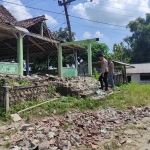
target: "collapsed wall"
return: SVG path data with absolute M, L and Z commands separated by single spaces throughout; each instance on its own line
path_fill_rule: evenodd
M 50 98 L 52 94 L 56 94 L 53 92 L 57 92 L 64 96 L 71 95 L 71 96 L 82 97 L 93 95 L 94 91 L 99 88 L 99 86 L 98 81 L 90 77 L 76 77 L 62 78 L 55 76 L 47 75 L 38 75 L 22 77 L 18 76 L 12 76 L 9 75 L 5 76 L 1 76 L 0 79 L 1 86 L 0 87 L 0 107 L 2 107 L 6 109 L 7 112 L 9 110 L 9 106 L 12 106 L 20 103 L 23 102 L 34 100 L 46 100 Z M 56 91 L 53 90 L 50 85 L 53 85 L 56 89 Z

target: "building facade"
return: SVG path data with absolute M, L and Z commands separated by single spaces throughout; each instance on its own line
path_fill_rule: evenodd
M 140 64 L 130 64 L 135 67 L 133 68 L 128 68 L 126 69 L 128 81 L 129 82 L 133 81 L 139 83 L 150 83 L 150 63 L 142 63 Z

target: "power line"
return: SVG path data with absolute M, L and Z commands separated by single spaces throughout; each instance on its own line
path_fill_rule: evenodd
M 115 24 L 112 24 L 104 22 L 94 20 L 82 18 L 83 17 L 72 16 L 74 15 L 69 15 L 70 17 L 79 19 L 88 21 L 102 24 L 113 26 L 122 27 L 126 27 L 124 26 L 119 25 Z M 29 6 L 25 6 L 23 5 L 10 2 L 2 0 L 0 0 L 1 1 L 12 4 L 25 7 L 38 10 L 46 12 L 48 12 L 57 14 L 66 15 L 64 14 L 52 11 L 42 9 Z
M 35 0 L 29 0 L 24 3 L 25 4 L 26 4 Z
M 76 26 L 76 28 L 89 28 L 87 29 L 91 28 L 101 30 L 104 32 L 109 32 L 117 34 L 125 35 L 127 34 L 117 33 L 119 32 L 107 31 L 103 31 L 103 29 L 95 28 L 96 27 L 85 26 L 87 25 L 83 26 L 79 26 L 73 25 L 71 26 Z
M 49 30 L 53 30 L 58 27 L 59 27 L 64 24 L 66 24 L 66 22 L 62 23 L 59 25 Z M 48 28 L 50 28 L 49 26 Z
M 35 5 L 44 1 L 45 1 L 47 0 L 42 0 L 40 1 L 32 4 L 29 6 L 34 5 Z
M 100 12 L 104 13 L 108 13 L 114 15 L 118 15 L 128 17 L 133 17 L 135 16 L 131 16 L 119 14 L 112 13 L 104 11 L 100 11 L 95 9 L 85 8 L 87 9 Z
M 93 28 L 95 28 L 97 27 L 91 26 L 90 26 L 83 24 L 78 23 L 78 22 L 73 21 L 71 22 L 75 23 L 79 25 L 86 26 Z M 106 28 L 102 28 L 98 27 L 100 28 L 96 28 L 98 29 L 111 30 L 119 30 L 117 29 Z M 125 32 L 125 31 L 129 30 L 127 29 L 125 30 L 121 29 L 120 30 Z
M 108 25 L 120 27 L 126 27 L 124 26 L 113 24 L 107 23 L 99 21 L 88 19 L 87 19 L 80 17 L 69 15 L 71 17 L 84 20 L 97 23 Z

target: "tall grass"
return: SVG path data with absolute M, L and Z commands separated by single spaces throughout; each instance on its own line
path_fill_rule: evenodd
M 144 84 L 130 83 L 132 84 L 124 85 L 123 85 L 118 88 L 122 91 L 119 93 L 111 95 L 106 98 L 107 104 L 107 106 L 111 107 L 115 107 L 120 109 L 125 108 L 129 106 L 136 106 L 136 107 L 148 105 L 150 104 L 150 85 L 148 84 Z

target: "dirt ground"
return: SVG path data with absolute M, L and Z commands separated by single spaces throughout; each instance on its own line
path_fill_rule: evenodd
M 111 139 L 104 141 L 101 143 L 100 144 L 99 150 L 133 150 L 150 150 L 150 117 L 146 117 L 148 118 L 144 118 L 140 121 L 139 121 L 137 125 L 133 125 L 128 124 L 122 127 L 122 130 L 117 133 L 114 133 L 114 134 Z M 119 141 L 123 142 L 122 143 L 121 145 Z
M 141 120 L 136 123 L 138 124 L 127 124 L 122 126 L 121 130 L 112 133 L 112 134 L 110 139 L 105 139 L 100 142 L 99 141 L 99 145 L 92 149 L 104 150 L 150 150 L 150 117 L 146 117 Z M 4 126 L 0 126 L 1 131 L 0 136 L 0 150 L 7 150 L 11 148 L 7 148 L 11 145 L 11 141 L 10 143 L 3 140 L 4 136 L 2 136 L 6 133 L 2 133 L 4 127 L 5 130 L 6 126 L 2 125 Z M 89 147 L 90 148 L 85 147 L 72 147 L 71 150 L 90 150 L 93 148 Z M 8 136 L 13 136 L 14 132 L 15 133 L 17 132 L 13 131 L 9 133 Z M 7 127 L 12 126 L 17 126 L 16 122 L 12 124 L 7 126 Z

